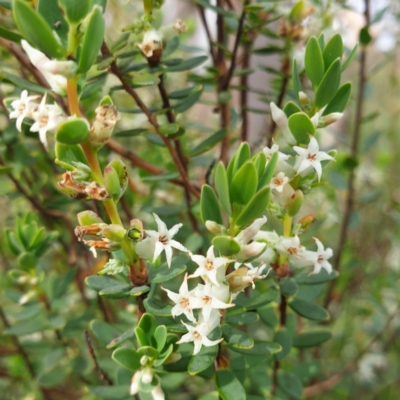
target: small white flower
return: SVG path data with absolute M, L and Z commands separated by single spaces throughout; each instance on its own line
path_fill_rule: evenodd
M 152 368 L 146 367 L 143 370 L 142 378 L 141 379 L 143 383 L 148 384 L 152 382 L 153 378 L 153 373 L 151 369 Z
M 320 117 L 319 122 L 319 127 L 325 127 L 336 122 L 340 119 L 341 119 L 344 114 L 339 112 L 333 112 L 335 113 L 331 113 L 325 116 Z
M 282 237 L 276 245 L 276 249 L 281 253 L 287 254 L 291 257 L 295 258 L 302 257 L 304 253 L 305 249 L 300 243 L 300 239 L 297 235 L 293 237 Z
M 141 44 L 138 45 L 138 46 L 147 59 L 148 58 L 153 56 L 154 51 L 161 49 L 162 49 L 163 45 L 163 39 L 160 33 L 155 30 L 151 30 L 146 32 L 145 33 Z
M 165 400 L 165 395 L 160 385 L 157 385 L 151 392 L 151 394 L 153 398 L 153 400 Z
M 254 282 L 261 279 L 264 279 L 268 276 L 269 272 L 272 268 L 269 268 L 269 269 L 266 274 L 262 275 L 262 273 L 265 269 L 267 266 L 266 264 L 262 263 L 256 268 L 254 268 L 248 269 L 247 273 L 247 277 L 251 280 L 252 287 L 253 289 L 255 288 L 255 284 Z
M 19 132 L 21 130 L 21 126 L 23 121 L 25 117 L 32 118 L 32 113 L 36 108 L 38 104 L 33 102 L 33 100 L 40 96 L 28 96 L 27 90 L 22 91 L 20 99 L 14 100 L 11 104 L 14 110 L 10 114 L 10 119 L 16 118 L 16 126 Z
M 211 332 L 210 327 L 207 323 L 201 323 L 194 327 L 185 323 L 181 321 L 184 326 L 188 329 L 188 333 L 182 336 L 180 340 L 176 343 L 178 344 L 190 342 L 194 342 L 194 350 L 193 355 L 198 354 L 202 346 L 210 347 L 216 345 L 221 342 L 223 338 L 213 341 L 207 338 L 207 335 Z
M 48 145 L 46 135 L 47 131 L 51 131 L 55 129 L 60 123 L 64 118 L 61 111 L 57 106 L 53 105 L 46 105 L 46 95 L 45 95 L 37 109 L 32 113 L 32 116 L 35 121 L 35 123 L 31 126 L 30 131 L 35 132 L 39 132 L 39 138 L 46 148 L 48 148 Z
M 164 222 L 154 213 L 153 214 L 158 226 L 158 232 L 151 230 L 146 230 L 148 237 L 137 244 L 136 248 L 138 253 L 141 258 L 149 258 L 148 256 L 150 252 L 154 252 L 153 259 L 153 263 L 159 256 L 163 250 L 165 250 L 168 267 L 170 267 L 172 256 L 172 247 L 184 252 L 188 251 L 182 244 L 172 239 L 183 224 L 177 224 L 169 230 Z
M 312 136 L 310 136 L 310 143 L 306 149 L 296 146 L 292 147 L 298 154 L 298 158 L 296 162 L 295 168 L 298 174 L 300 174 L 308 168 L 313 167 L 317 173 L 319 181 L 321 177 L 322 171 L 321 161 L 326 160 L 334 160 L 334 158 L 329 155 L 325 152 L 319 151 L 319 146 L 317 140 Z
M 199 265 L 199 268 L 188 278 L 192 278 L 201 276 L 205 276 L 207 280 L 213 284 L 218 287 L 220 286 L 219 281 L 224 281 L 224 276 L 225 268 L 222 267 L 226 264 L 234 261 L 226 258 L 220 257 L 215 257 L 214 252 L 214 248 L 212 245 L 207 252 L 207 256 L 205 257 L 201 255 L 192 255 L 191 257 L 194 262 Z
M 285 176 L 284 172 L 280 172 L 273 178 L 272 179 L 270 183 L 270 188 L 275 189 L 279 192 L 282 193 L 284 185 L 288 183 L 291 180 L 286 176 Z
M 270 102 L 271 115 L 273 120 L 281 131 L 284 138 L 287 142 L 288 144 L 292 144 L 296 143 L 296 142 L 288 126 L 288 119 L 284 111 L 277 107 L 274 102 Z
M 179 293 L 177 294 L 167 289 L 162 288 L 167 292 L 168 297 L 176 304 L 171 311 L 172 316 L 175 317 L 180 315 L 185 314 L 188 319 L 192 321 L 196 321 L 193 314 L 193 308 L 199 308 L 202 306 L 202 302 L 196 297 L 195 297 L 193 293 L 188 290 L 187 278 L 188 278 L 187 274 L 186 274 L 179 290 Z
M 133 376 L 131 381 L 130 392 L 131 395 L 134 395 L 138 393 L 140 389 L 140 383 L 142 376 L 143 373 L 142 370 L 138 370 Z
M 274 153 L 278 153 L 278 162 L 280 161 L 284 161 L 291 157 L 289 156 L 291 155 L 287 155 L 281 152 L 279 152 L 279 146 L 276 144 L 274 144 L 270 147 L 272 148 L 266 147 L 263 150 L 263 151 L 266 156 L 267 160 L 267 162 L 270 161 L 271 158 Z
M 187 32 L 188 28 L 186 24 L 183 20 L 179 19 L 177 19 L 174 24 L 173 26 L 175 30 L 176 30 L 180 33 L 184 33 Z
M 314 264 L 314 270 L 311 274 L 316 274 L 320 272 L 323 267 L 329 274 L 332 272 L 332 266 L 327 260 L 332 257 L 333 253 L 331 248 L 324 249 L 323 245 L 316 237 L 314 239 L 317 245 L 317 252 L 307 251 L 305 253 L 305 258 L 310 261 Z
M 211 284 L 208 283 L 204 285 L 199 285 L 195 290 L 196 297 L 200 300 L 201 304 L 200 309 L 201 307 L 201 312 L 205 322 L 206 322 L 210 319 L 211 311 L 214 309 L 224 309 L 235 306 L 231 303 L 226 303 L 220 300 L 214 290 Z M 229 293 L 229 288 L 225 285 L 222 286 L 226 286 L 226 292 Z

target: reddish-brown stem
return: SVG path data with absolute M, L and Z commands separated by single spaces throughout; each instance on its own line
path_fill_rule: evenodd
M 240 84 L 241 88 L 240 95 L 240 104 L 242 124 L 241 129 L 241 141 L 247 141 L 248 137 L 248 113 L 247 109 L 248 103 L 248 94 L 247 90 L 248 84 L 248 75 L 246 74 L 240 78 Z M 250 62 L 250 53 L 248 48 L 246 47 L 244 50 L 242 65 L 242 68 L 245 69 L 249 68 Z
M 216 64 L 216 58 L 213 45 L 213 42 L 208 24 L 205 15 L 204 9 L 201 5 L 197 5 L 197 9 L 199 10 L 200 18 L 204 27 L 208 40 L 209 44 L 210 54 L 213 61 L 214 65 Z

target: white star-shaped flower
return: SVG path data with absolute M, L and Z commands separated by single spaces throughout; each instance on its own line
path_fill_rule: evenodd
M 221 296 L 221 292 L 218 296 L 215 289 L 217 289 L 208 283 L 204 285 L 199 285 L 195 290 L 195 296 L 200 300 L 201 304 L 201 312 L 205 322 L 206 322 L 210 319 L 211 311 L 214 309 L 224 309 L 235 306 L 231 303 L 226 303 L 220 300 Z M 225 285 L 221 285 L 220 287 L 225 294 L 229 295 L 229 288 Z M 226 286 L 226 291 L 224 287 L 223 289 L 222 286 Z
M 329 274 L 332 272 L 332 265 L 327 260 L 332 257 L 333 253 L 332 248 L 326 248 L 325 250 L 323 245 L 316 237 L 314 239 L 317 245 L 317 252 L 307 251 L 305 253 L 305 258 L 309 261 L 314 264 L 314 270 L 311 274 L 316 274 L 320 272 L 323 267 Z
M 190 342 L 194 342 L 194 350 L 193 355 L 198 354 L 202 346 L 210 347 L 216 345 L 221 342 L 223 338 L 213 341 L 207 338 L 207 334 L 211 333 L 210 325 L 207 323 L 201 323 L 194 327 L 185 323 L 181 321 L 184 326 L 188 329 L 188 333 L 182 336 L 180 340 L 176 343 L 178 344 Z
M 282 193 L 284 185 L 288 183 L 291 180 L 286 176 L 285 176 L 284 172 L 279 172 L 276 176 L 272 178 L 270 184 L 270 188 L 275 189 L 279 192 Z
M 267 158 L 267 162 L 269 162 L 271 158 L 274 153 L 278 153 L 278 162 L 280 161 L 284 161 L 291 157 L 289 156 L 291 155 L 287 155 L 281 152 L 279 152 L 279 146 L 275 143 L 270 147 L 272 148 L 266 147 L 263 150 L 263 152 Z
M 172 258 L 172 247 L 184 252 L 188 251 L 182 244 L 172 239 L 176 234 L 182 225 L 183 224 L 176 224 L 169 230 L 164 222 L 159 218 L 157 214 L 153 213 L 155 219 L 158 227 L 158 232 L 151 230 L 146 230 L 148 237 L 137 244 L 136 249 L 141 258 L 148 258 L 150 252 L 154 252 L 153 259 L 153 263 L 165 249 L 165 251 L 168 267 L 170 267 Z
M 319 150 L 319 146 L 317 141 L 314 136 L 310 136 L 310 143 L 306 149 L 296 146 L 292 147 L 298 154 L 298 158 L 296 162 L 295 168 L 298 174 L 300 174 L 308 168 L 313 167 L 317 173 L 319 181 L 321 177 L 322 171 L 321 161 L 326 160 L 334 160 L 334 158 L 326 153 Z
M 282 237 L 278 242 L 276 245 L 276 249 L 281 253 L 287 254 L 291 257 L 295 258 L 302 257 L 304 253 L 305 249 L 300 243 L 300 239 L 297 235 L 293 237 Z
M 37 108 L 37 104 L 32 101 L 40 96 L 28 96 L 27 90 L 22 91 L 20 99 L 14 100 L 11 104 L 14 110 L 9 115 L 10 119 L 16 118 L 16 126 L 19 132 L 21 130 L 21 126 L 23 121 L 25 117 L 32 118 L 32 112 Z
M 35 123 L 31 126 L 30 131 L 35 132 L 39 132 L 39 139 L 47 149 L 48 145 L 46 135 L 47 131 L 51 131 L 57 128 L 57 127 L 64 118 L 61 111 L 57 106 L 51 105 L 46 105 L 46 95 L 45 95 L 37 109 L 32 113 L 32 116 L 35 121 Z
M 234 261 L 226 258 L 220 257 L 215 257 L 214 251 L 214 247 L 212 245 L 207 252 L 207 256 L 205 257 L 201 255 L 192 255 L 191 257 L 194 262 L 200 266 L 197 269 L 189 278 L 200 277 L 198 276 L 206 277 L 207 280 L 213 284 L 218 287 L 221 286 L 219 282 L 224 280 L 224 276 L 225 268 L 222 267 L 226 264 Z
M 177 294 L 167 289 L 161 288 L 166 291 L 168 296 L 176 305 L 172 308 L 171 313 L 174 318 L 184 313 L 189 320 L 194 322 L 195 320 L 193 313 L 193 309 L 202 307 L 202 302 L 198 298 L 194 296 L 194 293 L 189 291 L 187 281 L 188 276 L 186 274 L 179 290 L 179 293 Z

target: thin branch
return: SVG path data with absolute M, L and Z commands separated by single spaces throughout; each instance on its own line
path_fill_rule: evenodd
M 356 110 L 354 128 L 351 147 L 351 156 L 353 160 L 358 160 L 358 148 L 359 144 L 364 105 L 364 96 L 367 79 L 366 73 L 367 55 L 367 47 L 363 45 L 361 52 L 359 70 L 359 78 Z M 346 196 L 344 215 L 340 231 L 339 239 L 337 248 L 333 262 L 333 268 L 338 271 L 340 270 L 341 259 L 348 235 L 351 214 L 354 206 L 355 194 L 355 168 L 353 168 L 350 173 L 348 185 L 347 198 Z M 328 288 L 327 294 L 325 299 L 324 306 L 327 308 L 333 298 L 333 292 L 335 285 L 335 280 L 332 280 Z M 365 10 L 364 14 L 366 26 L 370 25 L 370 17 L 369 0 L 365 0 Z
M 213 42 L 208 24 L 206 19 L 205 14 L 204 8 L 200 5 L 196 5 L 196 6 L 199 11 L 200 17 L 206 33 L 208 39 L 209 45 L 210 54 L 213 61 L 214 65 L 216 64 L 216 57 L 214 51 Z
M 248 113 L 247 109 L 248 103 L 248 90 L 247 92 L 248 84 L 248 74 L 246 74 L 241 77 L 240 82 L 241 89 L 240 92 L 240 106 L 242 123 L 241 130 L 241 141 L 247 141 L 248 137 Z M 250 64 L 250 52 L 248 47 L 245 47 L 244 50 L 242 65 L 242 69 L 247 69 Z

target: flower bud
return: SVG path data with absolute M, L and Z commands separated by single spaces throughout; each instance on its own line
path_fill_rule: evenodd
M 71 78 L 75 77 L 77 72 L 77 64 L 73 61 L 72 60 L 66 61 L 57 61 L 51 60 L 44 63 L 41 70 L 42 71 L 44 70 L 52 74 L 57 75 L 61 75 L 68 79 Z
M 247 286 L 251 285 L 253 281 L 251 277 L 249 275 L 248 277 L 248 272 L 249 268 L 247 267 L 241 267 L 233 272 L 226 276 L 226 279 L 230 288 L 231 293 L 238 293 L 245 289 Z
M 206 228 L 212 233 L 216 235 L 220 233 L 221 233 L 221 226 L 215 222 L 213 221 L 207 220 L 205 223 Z
M 303 192 L 299 189 L 294 192 L 294 193 L 286 204 L 285 207 L 289 216 L 293 217 L 294 216 L 298 213 L 302 205 L 304 197 Z
M 147 356 L 142 356 L 140 360 L 141 365 L 144 366 L 146 365 L 149 360 L 149 357 Z
M 178 18 L 175 22 L 174 26 L 173 24 L 174 29 L 178 31 L 179 33 L 183 33 L 187 32 L 188 28 L 186 24 L 183 20 L 179 19 Z
M 141 49 L 143 55 L 148 59 L 150 65 L 155 66 L 159 63 L 162 55 L 164 45 L 163 44 L 163 37 L 158 31 L 154 30 L 149 31 L 145 32 L 142 43 L 137 46 Z
M 103 227 L 102 232 L 103 236 L 108 239 L 115 242 L 121 242 L 125 237 L 127 233 L 127 232 L 121 225 L 111 224 Z
M 299 96 L 299 100 L 301 104 L 305 106 L 309 104 L 309 102 L 310 102 L 308 97 L 306 93 L 302 91 L 301 90 L 298 94 Z
M 93 224 L 91 225 L 81 226 L 77 226 L 74 231 L 74 232 L 78 239 L 78 241 L 82 241 L 83 239 L 86 235 L 91 236 L 98 236 L 101 234 L 102 230 L 102 226 L 106 224 Z
M 143 370 L 142 381 L 143 383 L 147 384 L 151 383 L 153 379 L 153 375 L 152 371 L 149 367 L 145 367 Z
M 144 232 L 143 228 L 143 224 L 141 220 L 138 219 L 134 219 L 130 221 L 130 229 L 129 229 L 127 234 L 129 238 L 136 242 L 142 240 Z
M 114 128 L 119 117 L 117 109 L 114 105 L 108 104 L 104 104 L 96 108 L 96 118 L 92 125 L 90 130 L 88 136 L 90 142 L 96 149 L 100 148 L 108 142 L 112 134 Z
M 343 113 L 338 112 L 334 112 L 320 118 L 319 121 L 319 127 L 325 127 L 331 124 L 336 122 L 343 117 Z
M 300 224 L 303 231 L 303 232 L 309 228 L 316 220 L 314 216 L 311 214 L 309 214 L 299 220 L 298 223 Z
M 142 375 L 142 371 L 140 370 L 133 375 L 130 388 L 130 394 L 133 395 L 137 394 L 139 391 L 139 386 Z
M 157 385 L 151 392 L 151 394 L 153 398 L 153 400 L 165 400 L 165 395 L 160 385 Z

